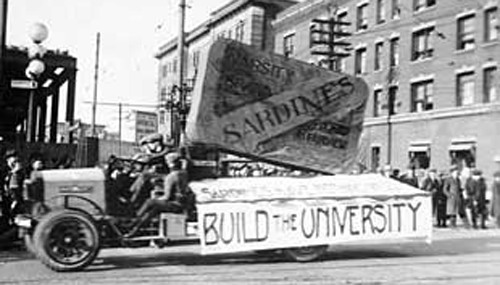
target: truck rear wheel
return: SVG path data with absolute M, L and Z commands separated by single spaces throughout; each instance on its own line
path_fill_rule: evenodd
M 312 261 L 317 259 L 327 251 L 328 247 L 328 245 L 320 245 L 318 246 L 301 247 L 293 248 L 288 248 L 283 250 L 284 254 L 290 259 L 294 261 L 303 262 L 307 262 Z
M 74 271 L 83 269 L 95 259 L 100 249 L 100 245 L 99 234 L 95 224 L 90 216 L 79 211 L 69 210 L 61 210 L 48 213 L 42 217 L 35 229 L 33 236 L 33 241 L 37 256 L 43 264 L 55 271 Z

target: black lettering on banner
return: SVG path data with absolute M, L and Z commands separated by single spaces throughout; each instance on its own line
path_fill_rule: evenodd
M 347 206 L 345 210 L 349 212 L 349 217 L 350 231 L 351 235 L 358 235 L 360 234 L 359 230 L 354 230 L 355 222 L 353 222 L 354 217 L 356 216 L 356 212 L 359 211 L 359 206 L 357 205 L 353 205 L 351 206 Z
M 269 234 L 269 219 L 267 211 L 259 210 L 257 211 L 256 212 L 255 220 L 256 232 L 256 241 L 259 242 L 263 241 L 267 239 Z M 259 230 L 261 225 L 259 217 L 263 217 L 263 223 L 265 226 L 265 232 L 262 236 Z
M 326 235 L 327 237 L 330 236 L 330 216 L 329 209 L 327 208 L 319 208 L 317 209 L 316 226 L 316 237 L 319 237 L 322 226 L 322 225 L 325 225 L 326 229 Z M 325 221 L 325 223 L 324 224 L 321 222 L 322 218 L 320 217 L 323 217 Z
M 383 212 L 384 206 L 380 204 L 376 204 L 374 207 L 374 213 L 379 216 L 383 219 L 383 226 L 379 227 L 374 227 L 374 228 L 377 233 L 381 233 L 384 232 L 387 226 L 387 218 L 385 214 Z
M 418 202 L 415 207 L 410 203 L 408 203 L 408 206 L 412 212 L 413 216 L 413 231 L 416 231 L 417 227 L 417 212 L 421 205 L 421 202 Z
M 219 229 L 220 235 L 220 239 L 221 239 L 223 243 L 228 244 L 232 242 L 234 235 L 235 222 L 234 217 L 234 213 L 221 213 L 220 216 L 220 231 Z M 226 226 L 227 227 L 229 227 L 230 236 L 225 238 L 224 234 Z M 230 217 L 230 223 L 229 221 L 225 222 L 225 218 L 229 215 Z
M 387 208 L 388 215 L 387 213 L 387 218 L 389 227 L 388 231 L 391 232 L 392 232 L 392 209 L 389 205 Z
M 371 217 L 373 210 L 373 206 L 371 205 L 363 205 L 361 209 L 362 215 L 362 227 L 363 233 L 366 233 L 366 223 L 369 222 L 370 226 L 370 233 L 374 234 L 374 229 L 372 217 Z
M 403 203 L 395 203 L 397 204 L 393 204 L 393 207 L 397 209 L 398 218 L 397 219 L 397 226 L 398 224 L 397 231 L 400 232 L 401 232 L 401 223 L 402 219 L 401 214 L 401 207 L 403 207 L 406 205 Z
M 336 220 L 340 228 L 340 235 L 343 235 L 344 233 L 345 228 L 347 219 L 347 215 L 345 209 L 342 221 L 340 220 L 340 216 L 338 212 L 338 208 L 336 207 L 332 207 L 332 212 L 333 220 L 332 218 L 334 235 L 336 235 L 336 224 L 335 222 Z
M 215 224 L 217 221 L 217 214 L 215 213 L 206 213 L 203 218 L 204 236 L 204 238 L 206 245 L 213 245 L 218 243 L 219 237 Z M 207 222 L 209 218 L 210 220 L 211 218 L 211 222 Z M 211 233 L 213 238 L 209 238 Z M 209 224 L 208 226 L 207 228 L 207 224 Z
M 316 225 L 314 211 L 314 209 L 312 208 L 307 211 L 307 209 L 303 209 L 302 214 L 301 224 L 302 228 L 302 232 L 304 236 L 305 237 L 309 239 L 310 238 L 313 236 Z M 309 212 L 310 212 L 310 215 L 311 227 L 309 232 L 306 231 L 305 225 L 305 221 L 306 213 Z

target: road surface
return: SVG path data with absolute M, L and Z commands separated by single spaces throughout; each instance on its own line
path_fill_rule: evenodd
M 199 248 L 195 245 L 172 247 L 163 249 L 149 248 L 131 248 L 103 250 L 95 263 L 84 272 L 66 273 L 51 272 L 23 250 L 0 251 L 0 284 L 360 284 L 500 284 L 500 230 L 469 230 L 468 229 L 435 229 L 433 244 L 414 243 L 337 246 L 332 246 L 327 254 L 319 261 L 308 263 L 299 263 L 289 262 L 276 255 L 259 255 L 252 253 L 228 254 L 217 256 L 202 256 L 198 254 Z

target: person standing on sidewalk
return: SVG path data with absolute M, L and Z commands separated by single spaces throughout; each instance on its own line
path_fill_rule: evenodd
M 423 180 L 421 188 L 423 190 L 432 193 L 432 210 L 433 216 L 437 216 L 437 211 L 439 203 L 443 201 L 441 196 L 444 196 L 442 189 L 442 183 L 437 176 L 437 169 L 432 169 L 428 171 L 427 177 Z M 445 221 L 443 225 L 441 221 L 438 216 L 437 222 L 437 226 L 440 227 L 445 225 Z M 444 199 L 444 203 L 446 203 L 446 199 Z
M 492 190 L 493 198 L 491 208 L 491 216 L 493 217 L 497 227 L 500 228 L 500 171 L 498 171 L 494 173 L 494 179 L 491 190 Z
M 481 228 L 484 229 L 486 228 L 486 220 L 487 216 L 486 211 L 486 184 L 480 170 L 476 169 L 472 171 L 472 176 L 467 179 L 465 187 L 466 193 L 466 201 L 465 203 L 467 208 L 470 213 L 470 218 L 472 222 L 473 228 L 478 228 L 477 219 L 480 218 L 481 220 Z
M 450 175 L 445 181 L 443 187 L 443 191 L 447 198 L 447 202 L 446 207 L 447 218 L 450 219 L 450 223 L 451 227 L 456 227 L 457 223 L 456 224 L 457 217 L 460 213 L 460 207 L 462 203 L 462 196 L 461 185 L 459 177 L 458 169 L 455 165 L 450 168 Z

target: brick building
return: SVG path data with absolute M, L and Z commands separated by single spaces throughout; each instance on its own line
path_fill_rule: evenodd
M 200 58 L 213 41 L 221 37 L 233 39 L 259 48 L 263 50 L 273 50 L 274 39 L 271 32 L 271 21 L 276 18 L 277 13 L 296 3 L 290 0 L 233 0 L 211 13 L 210 18 L 192 30 L 186 33 L 185 70 L 185 82 L 188 87 L 192 87 L 196 78 Z M 178 133 L 179 119 L 175 103 L 179 101 L 178 92 L 175 92 L 174 86 L 178 84 L 178 77 L 179 62 L 177 50 L 177 41 L 175 37 L 159 48 L 155 56 L 158 60 L 159 73 L 158 88 L 158 102 L 161 107 L 158 111 L 159 122 L 158 127 L 160 133 L 171 135 L 173 131 Z M 187 102 L 189 106 L 190 94 L 187 94 Z
M 312 19 L 335 16 L 340 20 L 350 22 L 343 30 L 353 34 L 347 40 L 352 43 L 349 56 L 338 63 L 341 71 L 363 77 L 370 86 L 370 99 L 366 109 L 366 117 L 361 144 L 360 161 L 373 171 L 387 162 L 397 168 L 404 168 L 410 163 L 419 168 L 433 167 L 446 171 L 450 165 L 473 166 L 483 170 L 488 178 L 497 169 L 500 158 L 500 101 L 498 67 L 500 57 L 498 0 L 457 1 L 453 0 L 310 0 L 298 4 L 280 13 L 273 23 L 275 35 L 275 52 L 315 64 L 324 65 L 322 55 L 312 55 L 310 30 L 314 28 Z

